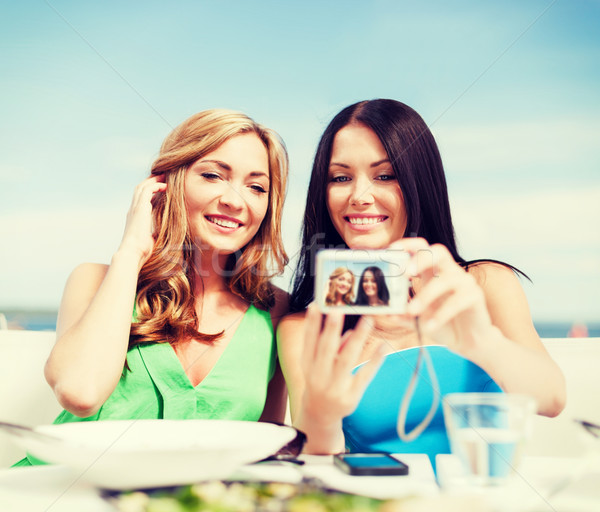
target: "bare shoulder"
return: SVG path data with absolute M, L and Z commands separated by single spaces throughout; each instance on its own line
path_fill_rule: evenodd
M 57 336 L 63 333 L 72 326 L 75 321 L 80 318 L 91 302 L 105 277 L 108 270 L 108 265 L 95 263 L 84 263 L 77 266 L 71 273 L 65 286 L 59 310 L 57 325 Z
M 469 267 L 468 272 L 484 290 L 492 290 L 496 288 L 513 287 L 520 289 L 522 288 L 518 277 L 512 269 L 504 265 L 493 262 L 482 262 Z
M 302 336 L 304 332 L 304 322 L 306 313 L 303 311 L 287 315 L 279 322 L 278 335 L 280 342 L 285 342 L 291 339 L 296 339 Z
M 63 300 L 72 298 L 81 300 L 85 297 L 95 295 L 106 275 L 109 267 L 108 265 L 95 263 L 84 263 L 77 266 L 71 273 L 67 281 L 63 295 Z
M 305 312 L 297 312 L 284 317 L 279 324 L 277 332 L 277 340 L 278 352 L 282 367 L 291 397 L 293 396 L 292 389 L 298 389 L 299 384 L 302 380 L 299 363 L 301 360 L 304 348 L 304 343 L 305 329 L 304 325 L 305 319 Z
M 282 319 L 289 311 L 289 295 L 287 292 L 276 286 L 272 285 L 272 289 L 274 296 L 274 306 L 270 309 L 271 318 L 274 330 L 277 330 L 279 323 Z
M 483 262 L 473 266 L 468 269 L 468 273 L 473 277 L 482 289 L 488 303 L 489 308 L 506 303 L 507 308 L 510 301 L 517 301 L 516 304 L 522 306 L 522 302 L 526 300 L 524 291 L 519 279 L 513 270 L 503 265 L 492 262 Z
M 82 263 L 76 267 L 70 274 L 68 283 L 71 281 L 86 283 L 102 282 L 108 270 L 109 266 L 105 264 L 93 263 Z
M 469 274 L 473 276 L 484 292 L 487 307 L 493 324 L 497 326 L 508 338 L 531 346 L 541 347 L 541 342 L 534 327 L 527 298 L 519 278 L 511 268 L 492 262 L 485 262 L 469 267 Z

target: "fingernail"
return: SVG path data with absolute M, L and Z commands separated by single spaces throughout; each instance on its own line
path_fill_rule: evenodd
M 410 261 L 407 267 L 407 270 L 409 277 L 413 277 L 417 276 L 418 268 L 417 270 L 417 265 L 415 261 Z

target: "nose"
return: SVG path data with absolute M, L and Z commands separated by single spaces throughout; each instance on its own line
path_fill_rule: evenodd
M 225 182 L 223 192 L 220 197 L 220 203 L 234 210 L 238 210 L 242 208 L 244 204 L 244 200 L 241 194 L 237 188 L 233 184 L 229 182 Z
M 369 205 L 373 203 L 374 199 L 372 193 L 372 183 L 365 177 L 359 176 L 354 180 L 350 199 L 350 203 L 354 206 L 361 205 Z

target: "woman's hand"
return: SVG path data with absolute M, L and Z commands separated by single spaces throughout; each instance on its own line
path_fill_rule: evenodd
M 157 193 L 165 191 L 167 187 L 164 174 L 159 176 L 152 176 L 139 183 L 136 187 L 130 208 L 127 215 L 127 219 L 123 237 L 119 250 L 120 251 L 124 250 L 129 251 L 140 257 L 140 269 L 151 254 L 155 241 L 153 236 L 154 232 L 151 201 L 153 196 Z
M 353 369 L 360 361 L 361 353 L 371 331 L 371 327 L 366 319 L 361 319 L 354 330 L 341 334 L 345 315 L 336 312 L 330 313 L 326 318 L 322 329 L 322 316 L 314 303 L 308 307 L 305 322 L 304 351 L 300 362 L 304 379 L 304 387 L 299 416 L 298 427 L 307 432 L 308 440 L 306 451 L 310 453 L 333 453 L 344 449 L 341 427 L 341 420 L 355 410 L 367 386 L 382 362 L 385 350 L 377 350 L 373 358 L 362 366 L 357 372 L 353 373 Z
M 164 176 L 147 178 L 137 186 L 128 215 L 123 238 L 118 251 L 113 255 L 110 266 L 94 264 L 83 264 L 76 268 L 69 278 L 62 299 L 57 322 L 57 341 L 45 366 L 45 376 L 62 406 L 71 413 L 81 417 L 87 417 L 95 414 L 117 386 L 123 371 L 128 345 L 139 270 L 151 253 L 154 244 L 151 200 L 153 195 L 166 189 Z
M 45 366 L 45 376 L 62 406 L 71 413 L 81 417 L 87 417 L 95 414 L 117 386 L 123 371 L 128 345 L 139 270 L 152 251 L 154 242 L 153 235 L 151 200 L 154 194 L 166 190 L 163 176 L 147 178 L 137 186 L 127 218 L 125 230 L 120 248 L 113 256 L 110 265 L 84 264 L 76 268 L 69 278 L 62 299 L 57 322 L 57 341 Z
M 457 264 L 446 247 L 440 244 L 429 245 L 424 239 L 409 238 L 397 243 L 392 247 L 402 248 L 411 254 L 410 274 L 412 274 L 415 294 L 408 307 L 409 316 L 419 317 L 420 326 L 423 334 L 436 342 L 444 345 L 468 358 L 481 346 L 481 342 L 488 336 L 493 328 L 486 304 L 484 292 L 473 277 Z
M 560 369 L 548 354 L 534 327 L 525 295 L 516 277 L 511 269 L 492 263 L 473 268 L 468 272 L 455 262 L 446 247 L 438 244 L 430 246 L 425 240 L 408 238 L 395 243 L 392 247 L 405 249 L 412 255 L 410 274 L 414 276 L 415 295 L 408 307 L 408 314 L 419 318 L 423 333 L 435 342 L 443 344 L 483 368 L 505 392 L 530 394 L 538 401 L 538 413 L 554 417 L 564 408 L 566 392 L 564 377 Z

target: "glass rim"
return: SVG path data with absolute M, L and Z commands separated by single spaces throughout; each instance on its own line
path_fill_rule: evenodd
M 462 392 L 460 393 L 449 393 L 443 396 L 442 400 L 444 404 L 453 405 L 501 405 L 509 403 L 514 403 L 531 404 L 535 409 L 537 406 L 537 402 L 534 397 L 525 394 L 519 393 L 489 392 L 478 392 L 468 393 Z

